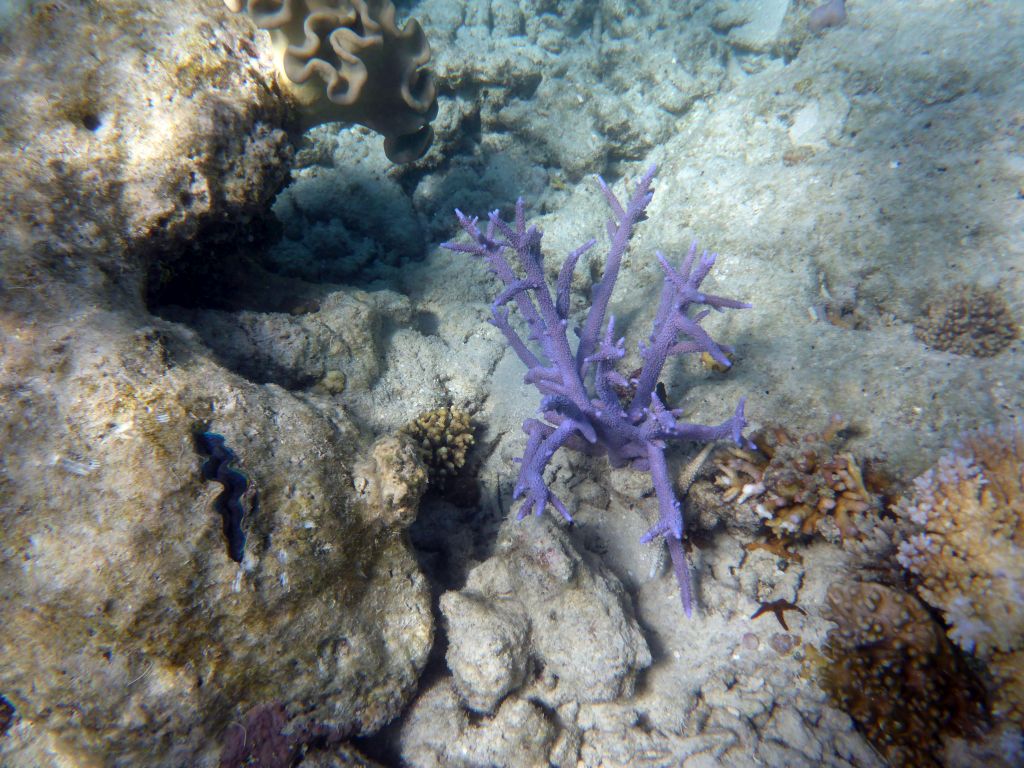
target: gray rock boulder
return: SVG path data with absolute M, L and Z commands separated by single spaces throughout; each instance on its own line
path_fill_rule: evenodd
M 441 598 L 450 642 L 447 659 L 460 694 L 469 707 L 488 711 L 523 678 L 527 656 L 538 662 L 539 674 L 529 683 L 529 695 L 554 708 L 567 701 L 592 702 L 607 701 L 633 694 L 638 673 L 651 664 L 651 654 L 620 582 L 600 564 L 585 561 L 577 551 L 566 533 L 546 517 L 521 522 L 509 521 L 502 529 L 495 555 L 471 571 L 465 587 L 457 595 L 450 593 Z
M 441 597 L 441 609 L 446 621 L 449 639 L 447 662 L 455 678 L 455 685 L 462 698 L 471 709 L 481 712 L 492 712 L 500 701 L 511 691 L 522 685 L 528 669 L 529 659 L 528 633 L 529 625 L 527 618 L 517 607 L 510 610 L 497 603 L 487 603 L 478 595 L 451 591 Z
M 479 766 L 504 766 L 508 768 L 528 768 L 551 765 L 557 758 L 562 740 L 558 726 L 548 718 L 543 708 L 524 699 L 509 698 L 500 705 L 493 717 L 473 723 L 461 705 L 459 697 L 447 681 L 441 681 L 419 697 L 406 718 L 400 741 L 403 762 L 418 768 L 475 768 Z

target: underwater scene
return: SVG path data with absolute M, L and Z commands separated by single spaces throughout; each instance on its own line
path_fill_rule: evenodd
M 1024 767 L 1024 0 L 0 0 L 0 768 L 955 768 Z

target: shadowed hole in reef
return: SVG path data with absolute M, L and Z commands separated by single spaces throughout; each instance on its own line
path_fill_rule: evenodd
M 274 383 L 289 389 L 300 389 L 311 385 L 316 376 L 293 369 L 274 354 L 259 354 L 259 334 L 268 332 L 276 315 L 287 319 L 316 311 L 330 288 L 275 274 L 265 268 L 260 259 L 259 247 L 277 237 L 280 228 L 273 216 L 255 217 L 246 224 L 209 222 L 200 225 L 191 239 L 183 246 L 151 255 L 147 274 L 145 298 L 149 309 L 157 316 L 193 328 L 223 366 L 256 383 Z M 300 331 L 295 323 L 277 323 L 294 336 Z M 289 339 L 276 336 L 276 343 L 286 344 Z
M 0 695 L 0 738 L 4 737 L 13 724 L 17 715 L 15 707 L 9 702 L 5 696 Z
M 148 308 L 158 316 L 194 328 L 221 365 L 256 383 L 274 383 L 291 390 L 306 389 L 322 380 L 327 371 L 313 371 L 300 350 L 308 329 L 304 327 L 300 316 L 319 311 L 324 297 L 346 285 L 371 290 L 401 288 L 399 280 L 407 263 L 424 257 L 427 240 L 406 190 L 397 184 L 353 173 L 342 178 L 317 165 L 279 193 L 271 210 L 252 210 L 245 215 L 218 220 L 201 218 L 186 242 L 174 237 L 174 244 L 148 255 L 145 296 Z M 424 335 L 436 334 L 439 321 L 425 312 L 415 319 Z M 197 201 L 192 193 L 183 191 L 181 201 L 187 207 Z
M 314 164 L 297 171 L 295 180 L 278 195 L 271 208 L 281 226 L 281 237 L 265 248 L 264 263 L 267 269 L 281 275 L 316 283 L 331 282 L 370 288 L 396 284 L 405 266 L 424 257 L 428 240 L 421 214 L 414 209 L 412 195 L 416 178 L 408 176 L 403 180 L 410 188 L 389 177 L 381 177 L 358 167 L 339 170 Z
M 413 325 L 418 332 L 425 336 L 433 336 L 438 334 L 440 329 L 440 318 L 435 314 L 428 311 L 419 311 L 414 314 L 413 319 Z

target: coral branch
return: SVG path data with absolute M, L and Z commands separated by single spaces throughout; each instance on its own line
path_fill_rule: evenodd
M 682 544 L 684 513 L 671 482 L 664 453 L 666 440 L 712 441 L 729 438 L 742 447 L 749 444 L 741 435 L 746 424 L 742 398 L 733 416 L 715 427 L 679 421 L 680 411 L 668 409 L 655 393 L 666 359 L 677 354 L 704 352 L 728 368 L 727 347 L 717 344 L 700 325 L 710 311 L 750 307 L 744 302 L 700 292 L 700 285 L 715 263 L 715 255 L 704 252 L 698 262 L 695 242 L 677 270 L 658 254 L 666 278 L 649 345 L 641 347 L 642 369 L 629 380 L 615 369 L 615 363 L 625 355 L 624 339 L 616 339 L 614 317 L 604 320 L 621 263 L 637 224 L 642 221 L 653 194 L 651 187 L 656 169 L 653 165 L 640 179 L 624 205 L 600 177 L 598 183 L 612 216 L 605 225 L 610 241 L 602 278 L 594 287 L 575 351 L 571 349 L 567 334 L 572 274 L 578 259 L 595 245 L 593 239 L 568 254 L 556 281 L 554 299 L 545 279 L 540 230 L 527 224 L 522 200 L 517 201 L 514 222 L 509 224 L 492 211 L 486 234 L 477 227 L 477 221 L 456 210 L 456 217 L 472 243 L 447 242 L 442 247 L 484 259 L 505 286 L 492 304 L 492 321 L 528 369 L 525 379 L 542 393 L 541 419 L 527 419 L 522 426 L 528 437 L 513 497 L 523 500 L 518 519 L 533 512 L 539 516 L 549 504 L 569 522 L 570 511 L 545 483 L 544 472 L 555 452 L 564 446 L 594 455 L 606 454 L 613 467 L 629 465 L 650 472 L 659 502 L 659 520 L 643 537 L 644 543 L 663 536 L 667 542 L 686 615 L 691 615 L 692 601 L 688 567 Z M 509 322 L 507 306 L 518 305 L 529 332 L 525 341 Z M 505 255 L 514 254 L 522 274 L 513 269 Z M 539 346 L 540 356 L 528 347 L 527 340 Z M 620 400 L 630 390 L 628 406 Z M 698 305 L 709 309 L 691 312 Z

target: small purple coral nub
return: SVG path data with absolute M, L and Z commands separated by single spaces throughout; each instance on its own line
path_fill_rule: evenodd
M 846 19 L 845 0 L 830 0 L 817 7 L 809 14 L 808 27 L 812 33 L 817 33 L 828 27 L 838 26 L 844 23 Z
M 624 205 L 599 176 L 598 183 L 612 215 L 605 225 L 610 242 L 602 277 L 591 291 L 591 305 L 582 325 L 575 329 L 579 342 L 573 350 L 567 336 L 572 276 L 577 260 L 597 243 L 592 239 L 568 254 L 558 275 L 554 297 L 546 281 L 540 231 L 526 222 L 523 200 L 517 201 L 514 222 L 504 222 L 497 211 L 490 213 L 486 232 L 478 228 L 478 220 L 456 211 L 458 221 L 472 242 L 446 242 L 444 248 L 483 258 L 505 286 L 491 305 L 492 320 L 528 370 L 524 380 L 535 385 L 542 395 L 539 418 L 527 419 L 522 426 L 528 437 L 513 498 L 524 498 L 517 517 L 521 519 L 532 511 L 539 516 L 549 504 L 568 521 L 573 520 L 568 509 L 546 484 L 543 473 L 555 452 L 563 446 L 592 455 L 606 455 L 613 467 L 630 466 L 650 473 L 659 503 L 659 521 L 641 538 L 645 543 L 661 535 L 667 542 L 686 615 L 692 612 L 689 570 L 682 544 L 683 510 L 675 493 L 664 454 L 667 440 L 713 441 L 728 438 L 745 447 L 750 444 L 741 434 L 746 424 L 742 398 L 732 417 L 715 427 L 683 422 L 681 410 L 670 408 L 657 394 L 659 377 L 669 356 L 703 352 L 728 369 L 730 347 L 716 343 L 699 324 L 712 311 L 751 306 L 745 302 L 701 292 L 700 287 L 717 257 L 704 251 L 698 260 L 695 242 L 677 268 L 660 253 L 656 255 L 666 276 L 649 343 L 639 347 L 642 369 L 629 379 L 616 370 L 615 362 L 626 355 L 624 339 L 615 337 L 615 316 L 604 319 L 621 263 L 637 223 L 641 222 L 654 193 L 651 187 L 656 168 L 651 166 Z M 525 340 L 510 323 L 508 304 L 516 304 L 528 330 Z M 505 256 L 515 254 L 523 275 L 515 271 Z M 539 354 L 528 346 L 527 340 L 539 346 Z

